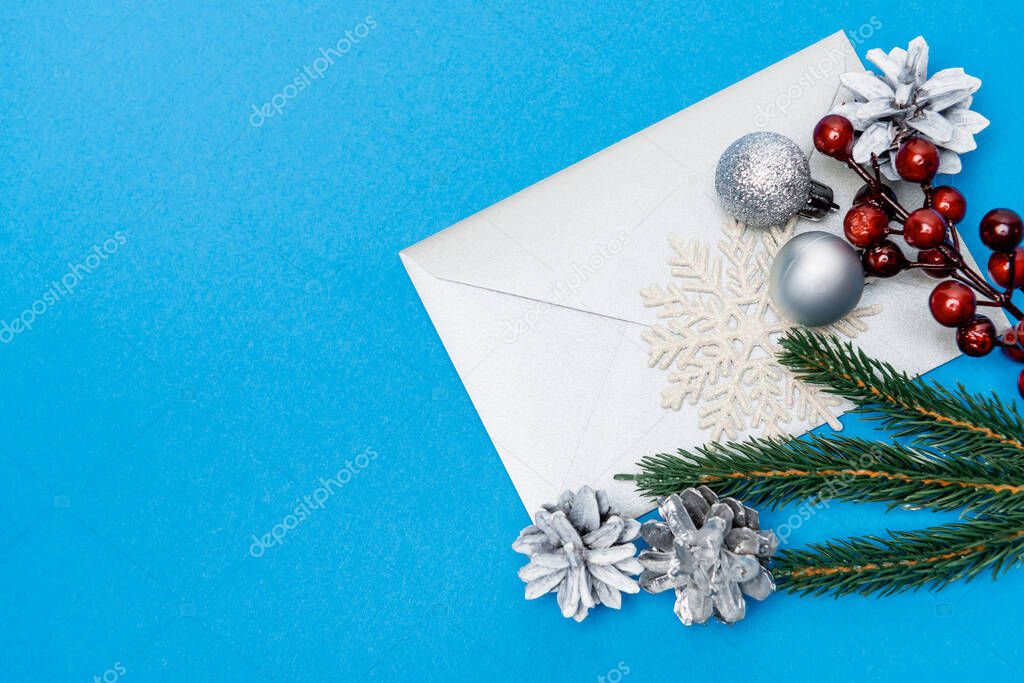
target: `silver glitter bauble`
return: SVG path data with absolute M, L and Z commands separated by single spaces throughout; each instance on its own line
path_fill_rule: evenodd
M 864 288 L 864 270 L 856 252 L 846 241 L 834 235 L 819 231 L 810 231 L 795 236 L 780 249 L 771 265 L 769 290 L 771 298 L 788 319 L 806 326 L 820 326 L 832 323 L 846 316 L 859 302 Z
M 749 226 L 764 227 L 784 224 L 796 213 L 818 220 L 835 207 L 831 189 L 811 179 L 808 161 L 801 150 L 791 139 L 773 132 L 755 132 L 743 136 L 731 144 L 721 155 L 716 171 L 715 187 L 723 207 L 728 214 Z

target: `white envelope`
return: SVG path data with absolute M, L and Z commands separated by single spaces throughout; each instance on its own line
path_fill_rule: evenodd
M 713 172 L 721 152 L 735 139 L 753 130 L 772 130 L 793 138 L 810 155 L 813 178 L 832 186 L 840 206 L 847 207 L 860 182 L 846 167 L 811 150 L 811 130 L 837 97 L 840 73 L 864 69 L 842 31 L 402 251 L 400 256 L 526 508 L 531 514 L 564 490 L 585 484 L 608 490 L 612 503 L 629 515 L 651 510 L 653 503 L 637 496 L 631 483 L 613 481 L 614 473 L 633 471 L 640 456 L 698 445 L 710 439 L 698 425 L 696 406 L 684 405 L 678 412 L 661 407 L 666 374 L 647 365 L 648 349 L 640 333 L 657 322 L 655 312 L 644 307 L 639 291 L 651 284 L 669 281 L 669 235 L 715 242 L 726 217 L 715 199 Z M 927 297 L 935 281 L 916 270 L 866 287 L 863 305 L 881 304 L 882 311 L 870 318 L 870 331 L 856 341 L 864 350 L 909 372 L 924 372 L 958 355 L 951 330 L 939 327 L 928 313 Z M 801 219 L 797 231 L 817 229 L 841 234 L 841 211 L 818 224 Z M 796 424 L 792 430 L 797 434 L 816 424 Z

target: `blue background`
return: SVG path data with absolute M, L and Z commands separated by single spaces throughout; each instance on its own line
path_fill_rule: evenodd
M 127 239 L 67 295 L 45 306 L 32 327 L 0 346 L 0 680 L 276 681 L 340 679 L 643 680 L 696 675 L 710 679 L 957 680 L 1024 675 L 1019 619 L 1024 573 L 887 599 L 773 597 L 735 627 L 682 628 L 667 595 L 634 597 L 579 624 L 561 619 L 552 598 L 525 603 L 509 543 L 529 520 L 397 257 L 397 251 L 841 28 L 855 33 L 874 18 L 882 25 L 857 50 L 903 44 L 921 32 L 931 42 L 933 68 L 962 65 L 985 81 L 974 106 L 993 121 L 956 181 L 970 200 L 969 225 L 989 206 L 1019 204 L 1022 102 L 1019 59 L 1024 13 L 1009 4 L 972 10 L 952 2 L 831 2 L 826 12 L 805 3 L 665 3 L 643 8 L 620 4 L 420 2 L 204 3 L 94 0 L 88 3 L 18 2 L 0 8 L 0 318 L 11 321 L 117 230 Z M 938 523 L 954 515 L 884 511 L 881 505 L 835 505 L 804 523 L 794 541 Z M 299 500 L 369 447 L 377 456 L 258 559 L 248 553 L 253 539 L 281 523 Z M 377 26 L 272 117 L 253 127 L 251 113 L 369 15 Z M 1000 357 L 956 360 L 933 375 L 1012 396 L 1017 369 Z M 764 514 L 768 523 L 782 523 L 793 510 Z

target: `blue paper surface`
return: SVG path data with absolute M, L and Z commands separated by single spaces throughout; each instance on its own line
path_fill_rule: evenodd
M 735 627 L 682 628 L 672 613 L 672 596 L 629 596 L 620 613 L 600 609 L 581 625 L 561 618 L 552 598 L 525 603 L 516 571 L 524 559 L 508 547 L 528 518 L 398 259 L 397 251 L 841 28 L 849 32 L 859 52 L 927 37 L 934 67 L 962 66 L 985 81 L 974 106 L 993 121 L 955 181 L 969 199 L 968 226 L 994 205 L 1021 206 L 1019 46 L 1024 38 L 1024 11 L 1012 3 L 831 2 L 826 12 L 806 3 L 537 3 L 218 3 L 98 0 L 87 3 L 8 2 L 0 12 L 0 255 L 0 427 L 0 680 L 279 681 L 352 680 L 660 680 L 698 676 L 724 680 L 975 680 L 1024 676 L 1017 614 L 1024 596 L 1024 572 L 887 599 L 774 596 Z M 940 523 L 956 516 L 837 504 L 802 521 L 793 542 Z M 979 360 L 961 358 L 931 374 L 1013 398 L 1017 366 L 998 356 Z M 762 514 L 766 525 L 783 524 L 798 508 Z M 847 418 L 849 433 L 871 436 L 871 429 Z M 986 255 L 968 228 L 970 247 Z

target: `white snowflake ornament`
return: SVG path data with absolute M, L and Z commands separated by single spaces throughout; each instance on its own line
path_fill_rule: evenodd
M 730 218 L 723 226 L 715 257 L 708 246 L 699 240 L 687 242 L 670 239 L 675 254 L 669 261 L 674 279 L 665 287 L 654 285 L 640 292 L 646 306 L 659 309 L 658 317 L 664 321 L 641 334 L 649 346 L 649 366 L 669 371 L 669 386 L 662 391 L 663 407 L 678 410 L 685 404 L 698 405 L 699 427 L 709 430 L 711 439 L 735 438 L 742 432 L 760 432 L 767 435 L 781 434 L 795 421 L 826 421 L 835 429 L 842 429 L 833 412 L 840 400 L 802 381 L 776 360 L 779 337 L 796 324 L 786 319 L 769 295 L 769 273 L 774 257 L 793 234 L 796 218 L 781 227 L 750 229 Z M 822 329 L 852 338 L 868 328 L 863 319 L 880 311 L 879 307 L 858 307 L 844 318 Z
M 855 99 L 839 103 L 832 111 L 849 119 L 860 134 L 853 150 L 854 161 L 861 164 L 870 162 L 872 154 L 877 157 L 883 173 L 891 180 L 900 179 L 895 167 L 895 152 L 905 138 L 916 135 L 932 141 L 940 150 L 939 173 L 956 174 L 962 169 L 959 155 L 977 148 L 973 136 L 988 126 L 989 122 L 985 117 L 971 110 L 972 96 L 980 87 L 981 80 L 966 74 L 962 68 L 944 69 L 927 78 L 928 45 L 920 35 L 910 42 L 907 49 L 893 48 L 888 54 L 877 48 L 868 51 L 865 57 L 881 71 L 881 75 L 868 71 L 841 74 L 841 81 L 853 94 Z

